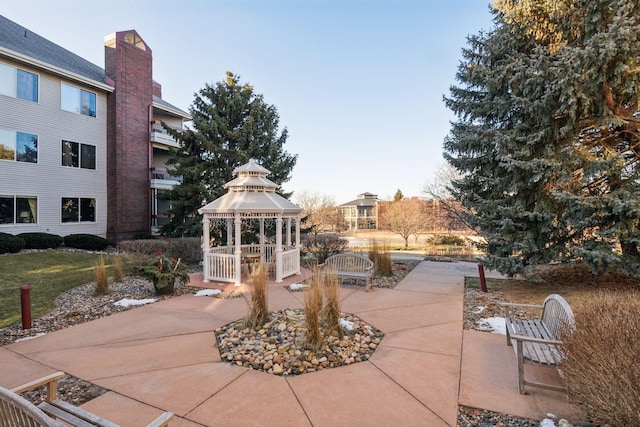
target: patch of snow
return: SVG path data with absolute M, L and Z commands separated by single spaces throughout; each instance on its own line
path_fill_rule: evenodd
M 556 427 L 556 426 L 555 422 L 551 419 L 550 418 L 546 418 L 540 421 L 540 427 Z
M 304 284 L 295 283 L 290 285 L 289 286 L 290 290 L 296 291 L 308 288 L 308 285 Z
M 118 306 L 127 307 L 132 306 L 143 305 L 156 302 L 156 299 L 151 298 L 149 299 L 132 299 L 124 298 L 114 303 L 114 305 Z
M 483 312 L 486 307 L 484 306 L 478 306 L 476 310 L 477 311 L 474 311 L 475 314 L 479 314 Z
M 546 416 L 548 418 L 552 419 L 556 419 L 557 417 L 557 416 L 551 413 L 547 413 Z
M 491 317 L 489 318 L 485 318 L 481 319 L 477 322 L 480 326 L 481 330 L 487 331 L 498 334 L 506 335 L 505 321 L 504 317 Z
M 218 295 L 222 293 L 222 291 L 218 289 L 202 289 L 204 290 L 197 291 L 194 296 L 213 296 Z
M 352 331 L 354 326 L 354 322 L 346 320 L 347 319 L 340 318 L 339 320 L 339 324 L 346 329 L 350 331 Z
M 26 337 L 14 340 L 16 341 L 14 342 L 18 342 L 25 341 L 33 339 L 46 335 L 46 333 L 42 332 L 43 333 L 39 333 L 33 336 Z

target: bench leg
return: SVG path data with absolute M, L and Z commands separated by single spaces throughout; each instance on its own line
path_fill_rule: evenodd
M 516 341 L 517 351 L 517 358 L 518 380 L 518 386 L 520 394 L 525 394 L 525 390 L 524 388 L 525 384 L 524 377 L 524 366 L 523 347 L 523 343 L 520 339 Z

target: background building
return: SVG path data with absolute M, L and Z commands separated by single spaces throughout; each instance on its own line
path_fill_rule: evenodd
M 377 209 L 378 195 L 366 192 L 358 195 L 356 199 L 338 206 L 338 209 L 342 217 L 342 227 L 347 230 L 378 229 Z

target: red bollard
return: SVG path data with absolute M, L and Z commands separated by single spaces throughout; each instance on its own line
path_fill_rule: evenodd
M 22 322 L 22 329 L 31 329 L 32 325 L 31 310 L 30 289 L 29 285 L 24 285 L 20 287 L 21 296 L 21 300 Z
M 482 292 L 487 293 L 488 291 L 485 277 L 483 264 L 479 263 L 478 266 L 479 273 L 480 279 L 480 283 Z

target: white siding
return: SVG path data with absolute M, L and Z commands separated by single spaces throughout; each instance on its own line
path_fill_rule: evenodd
M 96 93 L 96 118 L 61 110 L 60 87 L 61 82 L 60 78 L 22 66 L 18 67 L 39 75 L 39 102 L 37 103 L 0 95 L 0 128 L 31 133 L 38 135 L 38 164 L 9 161 L 0 161 L 0 194 L 38 196 L 38 224 L 0 225 L 0 232 L 16 233 L 37 231 L 53 233 L 63 236 L 76 233 L 88 233 L 106 237 L 107 212 L 106 133 L 107 114 L 106 107 L 106 94 L 73 82 L 66 82 Z M 67 167 L 61 166 L 61 143 L 63 139 L 96 146 L 96 170 Z M 96 198 L 96 223 L 61 223 L 61 201 L 62 197 Z

